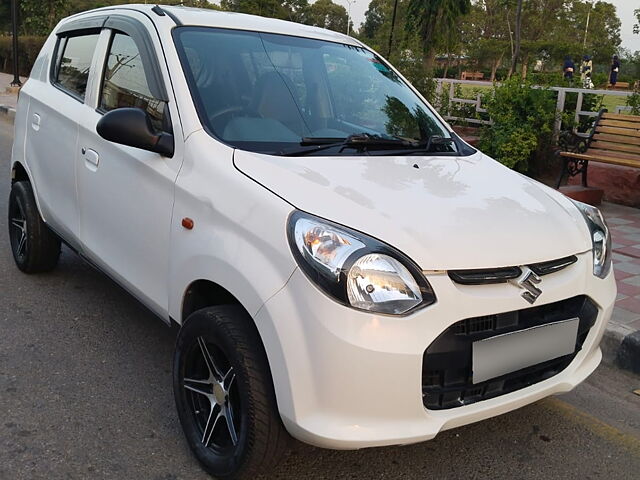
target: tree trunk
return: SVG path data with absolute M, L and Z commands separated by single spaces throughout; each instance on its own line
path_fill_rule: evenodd
M 521 74 L 522 81 L 523 80 L 525 80 L 527 76 L 528 70 L 529 53 L 526 53 L 522 61 Z
M 511 64 L 508 77 L 511 77 L 515 72 L 520 51 L 521 39 L 521 22 L 522 12 L 523 0 L 518 0 L 516 10 L 515 37 L 515 42 L 514 49 L 511 61 Z
M 434 48 L 429 51 L 424 53 L 423 60 L 423 64 L 425 71 L 429 76 L 433 76 L 433 71 L 435 62 L 436 52 Z
M 492 63 L 491 70 L 491 74 L 490 81 L 493 82 L 495 81 L 496 75 L 497 70 L 502 62 L 504 56 L 504 52 L 503 52 L 498 59 L 494 59 Z
M 447 61 L 445 65 L 445 68 L 443 73 L 442 78 L 447 78 L 447 74 L 450 67 L 451 61 L 451 54 L 449 51 L 447 54 Z
M 511 54 L 511 56 L 513 56 L 514 50 L 513 31 L 512 31 L 509 19 L 510 10 L 507 10 L 506 17 L 507 24 L 509 35 Z
M 436 26 L 439 23 L 442 16 L 442 8 L 437 13 L 430 18 L 428 23 L 425 27 L 422 37 L 423 47 L 423 65 L 428 76 L 433 76 L 433 68 L 435 61 L 436 51 L 433 44 L 433 39 Z

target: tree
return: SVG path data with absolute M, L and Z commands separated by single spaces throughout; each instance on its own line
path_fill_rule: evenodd
M 289 14 L 287 10 L 279 0 L 221 0 L 220 4 L 223 10 L 257 15 L 274 18 L 287 19 Z
M 20 16 L 22 33 L 28 35 L 48 35 L 59 20 L 64 17 L 68 7 L 68 0 L 22 0 L 20 3 Z
M 515 71 L 517 64 L 518 58 L 520 54 L 521 42 L 522 11 L 523 4 L 523 0 L 517 0 L 516 12 L 515 29 L 514 33 L 515 37 L 514 47 L 511 60 L 511 64 L 508 75 L 510 77 Z
M 0 0 L 0 34 L 7 33 L 11 32 L 11 0 Z
M 567 23 L 575 26 L 569 31 L 563 32 L 557 36 L 569 43 L 577 44 L 579 51 L 582 50 L 582 54 L 589 54 L 593 56 L 594 63 L 608 63 L 612 57 L 617 51 L 621 43 L 621 22 L 616 13 L 615 5 L 605 1 L 600 1 L 594 4 L 589 17 L 588 33 L 586 39 L 586 49 L 582 49 L 587 16 L 590 6 L 587 2 L 580 0 L 572 0 L 567 13 Z
M 510 12 L 505 6 L 505 0 L 477 0 L 472 6 L 471 12 L 463 18 L 460 29 L 461 35 L 462 48 L 470 58 L 474 59 L 481 65 L 489 65 L 491 70 L 490 78 L 492 82 L 496 77 L 496 73 L 504 58 L 510 50 L 510 27 L 508 19 Z
M 347 29 L 348 16 L 345 8 L 332 2 L 331 0 L 318 0 L 308 7 L 305 20 L 307 24 L 345 33 Z
M 372 0 L 369 4 L 367 11 L 365 13 L 365 20 L 361 26 L 360 33 L 366 38 L 373 39 L 384 24 L 390 21 L 388 17 L 388 13 L 390 1 L 388 0 Z
M 283 0 L 282 5 L 284 9 L 288 12 L 287 20 L 300 23 L 306 23 L 306 16 L 308 9 L 309 5 L 307 0 Z
M 471 8 L 471 0 L 409 0 L 407 28 L 417 33 L 422 42 L 423 56 L 423 63 L 427 72 L 432 72 L 437 49 L 442 46 L 446 34 L 454 29 L 459 18 L 469 12 Z

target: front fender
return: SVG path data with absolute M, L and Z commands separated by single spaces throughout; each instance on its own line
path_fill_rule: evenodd
M 227 289 L 253 317 L 265 302 L 285 285 L 296 266 L 287 241 L 286 226 L 292 206 L 240 172 L 233 165 L 233 150 L 200 131 L 191 135 L 185 146 L 185 160 L 176 184 L 174 209 L 171 230 L 170 279 L 170 315 L 177 321 L 182 322 L 182 305 L 186 289 L 195 280 L 209 280 Z M 187 229 L 181 225 L 184 218 L 193 219 L 193 228 Z M 201 152 L 208 152 L 204 158 Z

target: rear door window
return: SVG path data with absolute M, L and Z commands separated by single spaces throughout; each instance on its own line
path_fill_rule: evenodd
M 87 85 L 89 77 L 91 64 L 99 36 L 98 31 L 94 33 L 64 36 L 59 39 L 56 62 L 53 74 L 53 80 L 56 85 L 79 99 L 84 100 L 86 93 Z

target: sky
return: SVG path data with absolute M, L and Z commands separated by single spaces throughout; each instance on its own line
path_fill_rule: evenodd
M 633 12 L 635 8 L 640 8 L 640 0 L 606 0 L 616 6 L 618 16 L 621 20 L 622 24 L 621 30 L 622 46 L 632 51 L 640 51 L 640 35 L 634 35 L 632 31 L 635 18 Z M 351 13 L 354 25 L 358 28 L 364 20 L 364 15 L 367 9 L 370 0 L 356 0 L 351 2 Z M 346 9 L 349 6 L 347 0 L 333 0 L 334 2 L 344 6 Z

